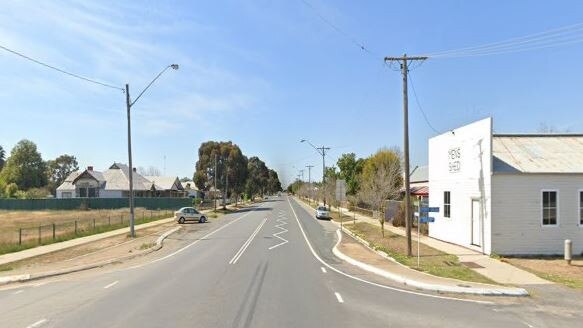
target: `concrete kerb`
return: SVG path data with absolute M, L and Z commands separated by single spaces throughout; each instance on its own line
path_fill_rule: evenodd
M 530 295 L 524 288 L 500 287 L 494 286 L 481 288 L 452 286 L 426 283 L 414 280 L 386 271 L 365 263 L 356 260 L 341 252 L 337 247 L 340 243 L 342 238 L 341 230 L 337 229 L 338 240 L 332 251 L 334 255 L 343 260 L 364 270 L 378 275 L 401 284 L 423 290 L 435 292 L 478 295 L 485 296 L 508 296 L 521 297 Z M 346 233 L 367 248 L 386 259 L 397 264 L 410 269 L 397 261 L 384 252 L 372 248 L 368 242 L 346 229 L 341 229 Z M 467 282 L 450 279 L 450 280 L 461 283 L 467 283 Z M 336 226 L 340 227 L 339 223 L 332 221 Z M 433 277 L 435 276 L 422 272 L 418 272 Z M 299 202 L 302 206 L 307 207 L 303 202 Z M 442 279 L 449 279 L 447 278 L 436 277 Z
M 95 263 L 58 270 L 32 274 L 24 274 L 4 277 L 0 277 L 0 286 L 12 283 L 23 282 L 67 274 L 88 270 L 105 266 L 111 264 L 129 260 L 152 253 L 159 250 L 163 247 L 163 241 L 169 236 L 182 228 L 180 225 L 179 227 L 175 227 L 167 231 L 157 238 L 155 243 L 156 245 L 144 252 L 130 255 L 119 258 L 112 259 Z

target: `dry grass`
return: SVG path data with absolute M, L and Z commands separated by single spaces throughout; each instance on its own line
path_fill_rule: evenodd
M 14 231 L 20 228 L 28 228 L 37 227 L 40 225 L 59 224 L 67 222 L 72 222 L 76 220 L 81 221 L 85 221 L 95 219 L 102 219 L 111 217 L 111 221 L 119 221 L 122 216 L 126 221 L 129 217 L 129 208 L 121 208 L 123 209 L 103 210 L 51 210 L 29 211 L 16 211 L 0 210 L 0 232 L 7 231 Z M 156 211 L 152 211 L 141 208 L 135 208 L 135 218 L 149 217 L 156 215 Z M 172 214 L 170 210 L 168 215 Z
M 583 256 L 573 257 L 572 265 L 568 265 L 562 257 L 530 257 L 520 258 L 516 257 L 510 258 L 501 258 L 502 261 L 507 262 L 518 267 L 531 272 L 545 279 L 555 282 L 560 283 L 573 288 L 583 289 Z

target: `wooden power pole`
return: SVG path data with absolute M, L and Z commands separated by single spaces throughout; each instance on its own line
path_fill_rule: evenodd
M 395 61 L 400 63 L 403 79 L 403 100 L 404 122 L 404 166 L 405 200 L 405 218 L 406 224 L 407 246 L 407 252 L 408 256 L 412 256 L 412 241 L 411 237 L 412 217 L 410 210 L 411 209 L 410 202 L 410 182 L 409 143 L 408 120 L 408 84 L 407 80 L 408 72 L 408 61 L 422 61 L 428 59 L 428 57 L 418 56 L 409 57 L 405 54 L 401 57 L 385 57 L 385 61 Z

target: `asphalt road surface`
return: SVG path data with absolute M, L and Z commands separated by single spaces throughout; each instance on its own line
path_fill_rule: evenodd
M 336 241 L 336 227 L 330 222 L 318 221 L 292 198 L 282 196 L 219 219 L 201 230 L 192 224 L 192 232 L 183 235 L 180 246 L 134 265 L 111 269 L 95 270 L 84 274 L 61 277 L 53 281 L 32 283 L 0 290 L 0 327 L 562 327 L 577 327 L 581 319 L 533 310 L 529 301 L 494 303 L 432 295 L 391 287 L 335 258 L 331 250 Z

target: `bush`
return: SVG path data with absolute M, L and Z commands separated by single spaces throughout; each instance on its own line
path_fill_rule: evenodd
M 392 222 L 393 226 L 398 227 L 404 227 L 406 226 L 405 215 L 405 202 L 402 202 L 400 207 L 397 213 L 393 219 Z M 413 209 L 411 207 L 410 213 L 412 213 Z
M 14 198 L 16 197 L 19 190 L 18 191 L 18 186 L 14 183 L 9 183 L 5 188 L 4 193 L 6 198 Z
M 47 196 L 51 194 L 49 190 L 45 188 L 32 188 L 28 190 L 27 189 L 25 196 L 26 199 L 36 199 L 47 198 Z

